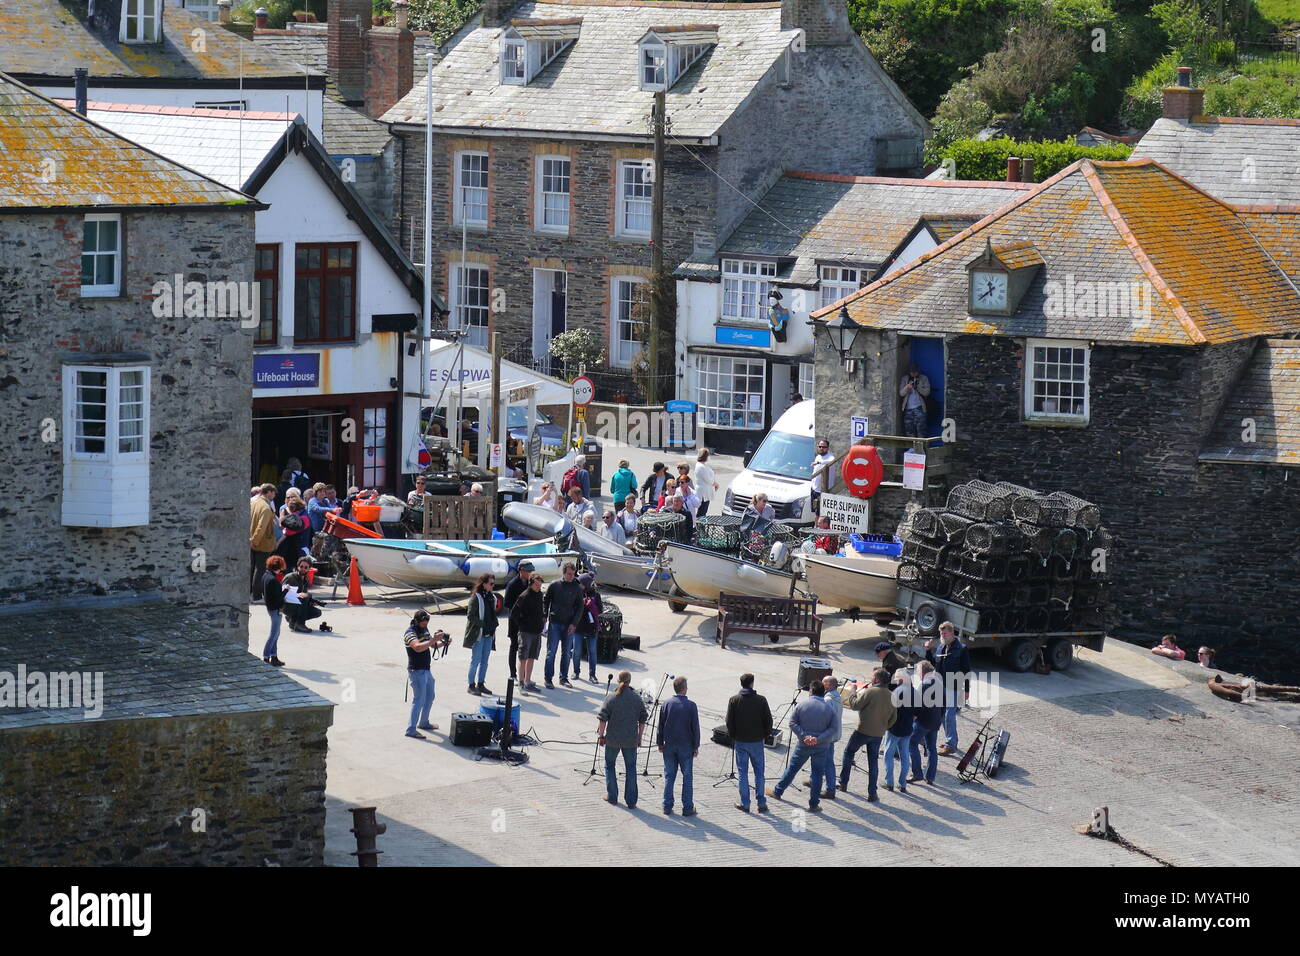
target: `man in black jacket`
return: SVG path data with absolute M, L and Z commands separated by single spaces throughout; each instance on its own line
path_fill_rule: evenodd
M 892 644 L 887 641 L 882 641 L 875 644 L 874 651 L 876 656 L 880 662 L 880 666 L 886 670 L 888 677 L 888 684 L 892 687 L 895 671 L 908 665 L 906 659 L 894 649 Z
M 571 637 L 575 632 L 585 610 L 585 596 L 582 586 L 575 580 L 576 566 L 571 562 L 565 562 L 562 571 L 562 580 L 554 582 L 547 589 L 544 600 L 547 617 L 547 648 L 544 672 L 546 689 L 555 689 L 553 681 L 557 648 L 561 650 L 560 679 L 561 686 L 573 687 L 568 678 Z M 577 662 L 574 661 L 574 672 L 577 677 Z
M 726 728 L 734 743 L 735 758 L 739 773 L 739 787 L 740 801 L 735 808 L 750 813 L 749 768 L 753 766 L 759 813 L 768 813 L 764 775 L 764 743 L 773 731 L 773 721 L 768 701 L 753 690 L 754 676 L 751 672 L 740 676 L 741 691 L 729 700 L 726 716 Z
M 644 503 L 641 511 L 656 507 L 660 495 L 668 478 L 666 466 L 663 462 L 655 462 L 651 473 L 642 484 L 640 490 L 640 496 Z
M 957 639 L 954 624 L 946 621 L 940 625 L 940 644 L 936 647 L 933 640 L 925 641 L 926 657 L 934 666 L 944 690 L 944 711 L 943 718 L 944 744 L 937 749 L 940 755 L 955 754 L 958 750 L 957 713 L 969 698 L 969 674 L 971 667 L 969 652 L 965 645 Z
M 533 569 L 532 562 L 524 561 L 517 566 L 516 572 L 507 585 L 503 597 L 503 612 L 508 615 L 517 599 L 527 588 Z M 517 679 L 516 659 L 519 647 L 519 631 L 514 618 L 508 618 L 509 658 L 510 679 Z

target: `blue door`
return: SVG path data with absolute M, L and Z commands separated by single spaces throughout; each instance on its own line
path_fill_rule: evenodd
M 944 362 L 944 342 L 942 338 L 912 338 L 910 342 L 910 359 L 930 381 L 931 392 L 927 400 L 927 436 L 939 436 L 943 428 L 945 397 Z

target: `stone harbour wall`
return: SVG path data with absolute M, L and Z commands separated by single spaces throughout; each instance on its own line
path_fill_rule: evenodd
M 254 212 L 229 208 L 202 212 L 156 211 L 123 213 L 125 264 L 121 297 L 83 298 L 79 278 L 83 219 L 78 213 L 5 216 L 0 234 L 0 400 L 7 411 L 0 423 L 0 451 L 8 468 L 9 487 L 0 508 L 0 538 L 16 549 L 0 574 L 0 602 L 50 599 L 93 592 L 101 581 L 108 591 L 159 590 L 171 601 L 212 606 L 241 641 L 240 614 L 247 601 L 248 452 L 251 433 L 251 329 L 241 328 L 239 316 L 159 318 L 152 313 L 152 288 L 159 279 L 173 284 L 178 273 L 187 281 L 253 281 Z M 149 524 L 112 529 L 62 526 L 63 418 L 62 357 L 123 352 L 144 353 L 152 370 L 151 397 Z M 202 549 L 203 572 L 194 571 L 195 549 Z
M 0 866 L 176 866 L 320 866 L 324 860 L 325 754 L 330 708 L 320 707 L 229 715 L 64 723 L 0 731 L 0 819 L 5 820 L 6 838 L 0 842 Z

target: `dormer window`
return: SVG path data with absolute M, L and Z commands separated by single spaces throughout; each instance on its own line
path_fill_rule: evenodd
M 689 25 L 690 26 L 653 28 L 639 40 L 639 85 L 642 90 L 657 91 L 670 89 L 683 75 L 717 43 L 717 26 Z
M 508 39 L 503 42 L 502 53 L 502 83 L 522 85 L 526 82 L 526 42 L 518 40 Z
M 641 89 L 651 91 L 658 91 L 666 89 L 666 50 L 663 45 L 653 44 L 644 44 L 641 48 Z
M 120 40 L 126 43 L 155 43 L 160 40 L 161 30 L 161 8 L 163 0 L 122 0 L 122 10 Z
M 513 20 L 502 32 L 500 58 L 502 84 L 526 85 L 578 38 L 581 24 L 581 18 L 559 20 Z

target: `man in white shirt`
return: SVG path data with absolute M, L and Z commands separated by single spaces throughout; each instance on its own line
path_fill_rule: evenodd
M 615 520 L 615 514 L 612 510 L 606 509 L 603 514 L 602 520 L 596 529 L 599 535 L 610 540 L 619 545 L 626 545 L 627 537 L 621 524 Z
M 811 502 L 813 515 L 819 515 L 819 498 L 827 489 L 828 480 L 829 464 L 834 461 L 834 456 L 830 454 L 828 440 L 822 439 L 817 442 L 817 454 L 812 461 Z
M 707 463 L 710 453 L 709 448 L 704 448 L 699 452 L 695 473 L 696 492 L 700 502 L 696 513 L 696 517 L 704 517 L 708 512 L 709 506 L 714 494 L 719 488 L 714 471 Z

